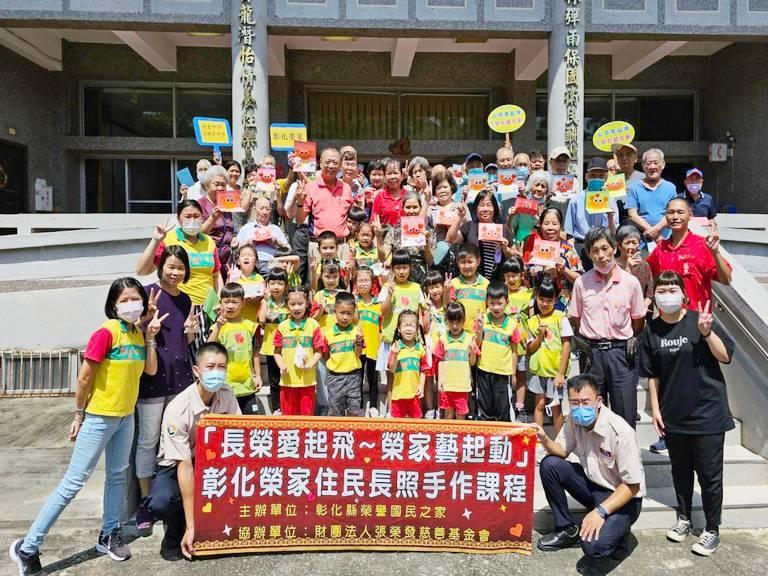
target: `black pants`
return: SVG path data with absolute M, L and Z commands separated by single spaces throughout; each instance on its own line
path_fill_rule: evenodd
M 280 370 L 275 361 L 273 356 L 266 356 L 267 364 L 267 370 L 268 382 L 270 389 L 270 409 L 273 413 L 281 408 L 280 401 Z
M 307 226 L 302 225 L 297 227 L 291 241 L 293 249 L 296 254 L 300 259 L 298 272 L 304 284 L 308 287 L 310 282 L 308 255 L 309 247 L 309 230 Z
M 379 372 L 376 369 L 376 359 L 369 358 L 365 356 L 361 356 L 361 361 L 362 365 L 361 370 L 361 400 L 363 397 L 363 382 L 365 378 L 367 378 L 369 390 L 369 401 L 370 407 L 379 409 L 378 404 Z
M 245 395 L 236 397 L 240 410 L 243 415 L 254 415 L 259 413 L 259 404 L 255 393 Z
M 176 466 L 158 466 L 152 482 L 147 504 L 148 509 L 154 517 L 164 521 L 166 525 L 165 538 L 172 543 L 180 543 L 186 529 L 186 525 L 182 498 L 178 481 Z
M 547 500 L 553 515 L 556 530 L 566 529 L 575 523 L 568 507 L 566 492 L 589 510 L 593 509 L 613 493 L 613 490 L 607 489 L 592 482 L 588 479 L 581 465 L 569 462 L 561 458 L 549 455 L 540 462 L 540 476 Z M 585 555 L 595 558 L 608 557 L 614 553 L 639 516 L 642 508 L 642 498 L 633 498 L 620 509 L 608 516 L 597 539 L 590 542 L 582 541 L 581 546 Z
M 723 494 L 723 483 L 724 433 L 693 435 L 668 433 L 665 437 L 670 459 L 672 477 L 677 499 L 677 512 L 691 519 L 692 500 L 694 488 L 694 471 L 698 479 L 701 489 L 702 504 L 706 521 L 706 531 L 717 531 L 721 521 Z
M 510 399 L 510 376 L 486 372 L 480 369 L 476 369 L 476 390 L 477 416 L 478 420 L 493 421 L 510 421 L 511 404 Z
M 630 366 L 626 357 L 626 349 L 622 347 L 605 350 L 591 348 L 592 363 L 590 373 L 596 380 L 602 396 L 609 404 L 612 411 L 622 417 L 632 428 L 636 428 L 638 372 L 636 366 Z

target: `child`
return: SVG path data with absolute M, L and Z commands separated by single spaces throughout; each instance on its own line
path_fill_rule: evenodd
M 295 271 L 299 264 L 299 258 L 289 246 L 278 246 L 275 250 L 274 258 L 270 262 L 270 268 L 278 266 L 284 269 L 288 276 L 288 286 L 296 286 L 303 283 L 299 274 Z
M 285 270 L 279 267 L 273 267 L 267 275 L 266 284 L 268 296 L 263 299 L 260 308 L 258 321 L 263 327 L 263 334 L 260 354 L 266 357 L 268 381 L 270 386 L 270 401 L 272 415 L 281 415 L 280 392 L 280 370 L 274 358 L 274 338 L 278 325 L 288 317 L 289 313 L 285 300 L 288 278 Z
M 369 393 L 369 400 L 366 415 L 373 417 L 379 417 L 378 394 L 379 374 L 376 368 L 376 363 L 380 342 L 381 312 L 381 304 L 374 299 L 372 292 L 374 277 L 372 270 L 366 266 L 362 266 L 357 270 L 356 285 L 358 297 L 357 304 L 357 311 L 364 341 L 364 352 L 361 358 L 362 369 L 361 374 L 361 399 L 363 379 L 367 377 Z
M 504 282 L 508 290 L 508 305 L 506 313 L 511 316 L 516 316 L 523 326 L 527 326 L 527 319 L 531 315 L 532 299 L 532 290 L 524 286 L 523 277 L 525 270 L 525 266 L 520 256 L 514 256 L 503 262 L 502 269 Z M 515 378 L 515 419 L 519 422 L 525 422 L 527 418 L 525 407 L 526 383 L 526 360 L 525 347 L 521 344 L 518 350 L 518 360 Z
M 508 288 L 501 282 L 493 282 L 488 286 L 487 293 L 488 316 L 477 321 L 476 332 L 477 342 L 481 349 L 480 357 L 477 363 L 476 380 L 476 388 L 478 420 L 510 421 L 511 416 L 510 409 L 509 381 L 516 368 L 518 347 L 522 339 L 522 329 L 516 318 L 508 316 L 505 312 L 508 304 Z
M 312 301 L 310 316 L 316 320 L 324 330 L 333 326 L 336 320 L 333 316 L 335 297 L 339 291 L 340 273 L 340 267 L 334 260 L 323 260 L 321 267 L 321 286 L 314 294 Z
M 334 312 L 335 324 L 331 327 L 323 330 L 326 343 L 325 355 L 326 361 L 329 404 L 328 416 L 362 416 L 361 375 L 362 365 L 360 359 L 364 345 L 362 327 L 353 323 L 356 313 L 355 297 L 349 292 L 338 292 L 335 297 Z
M 239 284 L 243 286 L 245 301 L 241 314 L 243 318 L 255 323 L 258 322 L 258 315 L 261 303 L 265 290 L 265 283 L 263 277 L 256 271 L 258 266 L 258 258 L 255 246 L 248 244 L 239 247 L 237 251 L 237 263 L 240 273 L 240 277 L 235 281 Z
M 227 350 L 228 358 L 226 376 L 226 384 L 233 390 L 242 414 L 253 414 L 259 411 L 256 396 L 262 385 L 259 352 L 253 345 L 253 341 L 258 323 L 242 317 L 245 301 L 245 293 L 242 285 L 235 283 L 227 283 L 220 292 L 221 310 L 208 338 L 208 342 L 220 342 Z
M 318 235 L 318 249 L 320 257 L 320 261 L 313 261 L 313 265 L 310 268 L 310 277 L 311 287 L 313 292 L 318 290 L 318 285 L 321 272 L 321 266 L 324 261 L 329 260 L 334 261 L 341 266 L 341 261 L 339 257 L 339 252 L 338 239 L 333 232 L 327 230 Z M 342 270 L 342 277 L 344 273 Z
M 475 319 L 484 314 L 486 309 L 486 293 L 489 281 L 478 273 L 480 262 L 480 252 L 478 246 L 466 243 L 458 249 L 457 259 L 460 276 L 450 280 L 449 289 L 446 293 L 446 298 L 463 304 L 465 311 L 465 320 L 464 329 L 471 332 L 474 328 Z
M 407 251 L 401 249 L 395 251 L 392 257 L 392 270 L 394 277 L 394 283 L 385 281 L 378 298 L 381 305 L 381 310 L 383 321 L 377 365 L 377 370 L 386 370 L 388 366 L 390 347 L 393 341 L 399 315 L 406 310 L 414 312 L 418 319 L 422 315 L 426 300 L 419 284 L 409 281 L 409 277 L 411 270 L 410 257 Z M 391 372 L 387 372 L 387 383 L 388 405 L 392 390 L 393 379 Z M 388 277 L 382 276 L 383 280 Z
M 424 226 L 423 234 L 425 239 L 423 246 L 416 246 L 402 247 L 402 231 L 400 223 L 387 229 L 386 234 L 378 223 L 374 222 L 373 226 L 376 236 L 380 261 L 385 262 L 395 249 L 406 249 L 411 258 L 411 273 L 410 280 L 419 284 L 423 283 L 426 276 L 427 267 L 431 266 L 433 262 L 432 253 L 434 246 L 434 238 L 428 227 Z M 403 196 L 403 216 L 424 218 L 423 213 L 423 198 L 418 192 L 410 191 Z
M 347 215 L 347 225 L 349 229 L 349 234 L 347 238 L 348 242 L 356 239 L 360 225 L 367 220 L 366 215 L 364 210 L 358 206 L 352 204 Z
M 391 417 L 396 418 L 422 418 L 421 399 L 423 395 L 425 382 L 426 354 L 423 346 L 417 339 L 419 334 L 418 319 L 418 314 L 410 310 L 403 310 L 398 317 L 397 327 L 389 354 L 388 369 L 393 375 L 391 407 Z
M 378 260 L 378 250 L 374 243 L 374 229 L 370 223 L 364 222 L 359 225 L 356 240 L 352 247 L 352 253 L 356 267 L 365 266 L 372 267 Z
M 536 303 L 539 313 L 528 320 L 528 339 L 527 343 L 528 367 L 530 375 L 528 387 L 536 396 L 534 420 L 538 425 L 543 426 L 546 399 L 553 400 L 562 397 L 562 392 L 568 369 L 573 331 L 569 321 L 564 312 L 555 309 L 555 305 L 558 300 L 559 292 L 557 285 L 551 277 L 544 276 L 536 290 Z M 548 405 L 551 410 L 555 436 L 563 426 L 563 417 L 559 400 Z
M 384 187 L 385 177 L 385 164 L 383 160 L 372 160 L 367 167 L 368 172 L 369 186 L 365 188 L 364 193 L 365 212 L 368 219 L 371 217 L 372 206 L 375 198 L 379 191 Z
M 316 378 L 316 366 L 322 355 L 324 340 L 321 328 L 315 320 L 307 317 L 309 305 L 309 292 L 305 286 L 295 286 L 288 289 L 286 298 L 290 317 L 279 324 L 274 336 L 275 361 L 280 369 L 280 401 L 283 415 L 310 415 L 314 413 Z
M 445 283 L 442 273 L 436 270 L 431 270 L 427 275 L 424 286 L 428 301 L 428 306 L 422 325 L 424 333 L 428 335 L 425 341 L 429 368 L 426 374 L 427 379 L 424 396 L 427 411 L 425 417 L 427 419 L 434 419 L 439 417 L 439 410 L 435 410 L 435 386 L 437 382 L 437 360 L 432 357 L 439 340 L 446 332 L 444 299 Z
M 465 313 L 463 305 L 457 302 L 451 302 L 446 306 L 445 317 L 447 332 L 441 335 L 433 354 L 433 363 L 437 364 L 439 399 L 439 408 L 443 410 L 445 419 L 465 419 L 469 411 L 469 394 L 471 390 L 471 366 L 475 365 L 479 350 L 471 334 L 464 330 Z

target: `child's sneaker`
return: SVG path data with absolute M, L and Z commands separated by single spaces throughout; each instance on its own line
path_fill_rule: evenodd
M 435 419 L 435 410 L 433 409 L 431 409 L 427 411 L 425 415 L 425 419 L 431 420 Z
M 147 498 L 143 498 L 140 503 L 135 516 L 136 526 L 139 531 L 146 531 L 152 528 L 153 522 L 153 517 L 147 507 Z
M 374 407 L 370 407 L 368 410 L 368 416 L 372 418 L 378 418 L 379 416 L 379 411 Z

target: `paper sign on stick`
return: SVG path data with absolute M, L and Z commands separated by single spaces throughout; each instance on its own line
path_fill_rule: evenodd
M 501 224 L 485 223 L 478 223 L 478 238 L 480 241 L 493 242 L 501 242 L 503 235 L 503 227 Z
M 487 122 L 492 131 L 499 133 L 509 133 L 518 130 L 524 123 L 526 119 L 526 115 L 523 109 L 518 106 L 510 104 L 506 104 L 496 108 L 487 116 Z
M 274 123 L 270 125 L 270 144 L 272 149 L 276 151 L 289 151 L 293 149 L 295 141 L 307 141 L 307 130 L 305 125 L 300 124 Z
M 422 247 L 426 245 L 426 239 L 424 235 L 425 223 L 424 219 L 420 216 L 401 217 L 401 245 L 404 247 Z
M 317 170 L 316 157 L 316 142 L 310 142 L 296 141 L 294 144 L 294 152 L 298 158 L 299 161 L 295 170 L 298 172 L 307 173 L 313 173 Z
M 197 143 L 202 146 L 212 146 L 217 149 L 220 146 L 232 146 L 232 138 L 230 125 L 228 119 L 201 117 L 193 117 L 193 125 L 196 137 Z
M 624 144 L 631 143 L 635 135 L 635 131 L 632 125 L 623 121 L 613 121 L 602 125 L 596 130 L 593 136 L 593 143 L 596 148 L 601 151 L 608 152 Z
M 223 212 L 244 212 L 244 211 L 241 205 L 241 192 L 238 190 L 217 191 L 217 199 L 216 206 Z
M 609 213 L 614 211 L 610 201 L 610 196 L 608 192 L 604 190 L 598 191 L 587 191 L 586 194 L 586 205 L 585 203 L 586 212 L 592 214 Z
M 515 214 L 526 214 L 534 216 L 538 215 L 538 203 L 536 200 L 518 196 L 515 202 Z
M 617 173 L 619 174 L 609 175 L 605 181 L 604 188 L 612 197 L 617 198 L 623 197 L 627 195 L 626 186 L 626 181 L 624 173 Z
M 559 256 L 560 248 L 560 243 L 555 241 L 547 241 L 537 238 L 534 243 L 534 244 L 529 261 L 530 264 L 548 267 L 554 266 L 556 261 Z

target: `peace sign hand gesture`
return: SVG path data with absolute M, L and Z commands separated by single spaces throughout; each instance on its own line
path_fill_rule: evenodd
M 156 242 L 160 242 L 164 239 L 167 232 L 171 230 L 175 225 L 171 223 L 169 218 L 166 218 L 163 224 L 159 224 L 155 226 L 152 237 Z
M 158 304 L 160 296 L 162 291 L 158 290 L 156 294 L 153 287 L 151 288 L 147 304 L 147 312 L 146 317 L 151 317 L 156 316 L 158 309 Z
M 197 315 L 195 313 L 194 308 L 191 308 L 189 314 L 186 319 L 184 323 L 184 334 L 197 333 L 199 330 L 199 324 Z
M 710 233 L 706 236 L 705 241 L 708 248 L 713 255 L 717 255 L 719 251 L 720 238 L 716 222 L 714 220 L 710 220 Z
M 156 309 L 152 319 L 147 326 L 146 330 L 146 334 L 154 338 L 158 334 L 162 326 L 162 322 L 169 316 L 169 312 L 159 317 L 158 316 L 159 313 Z
M 713 315 L 710 311 L 711 301 L 707 301 L 702 309 L 700 301 L 698 305 L 698 310 L 699 314 L 697 324 L 698 330 L 705 338 L 711 334 L 713 321 Z

